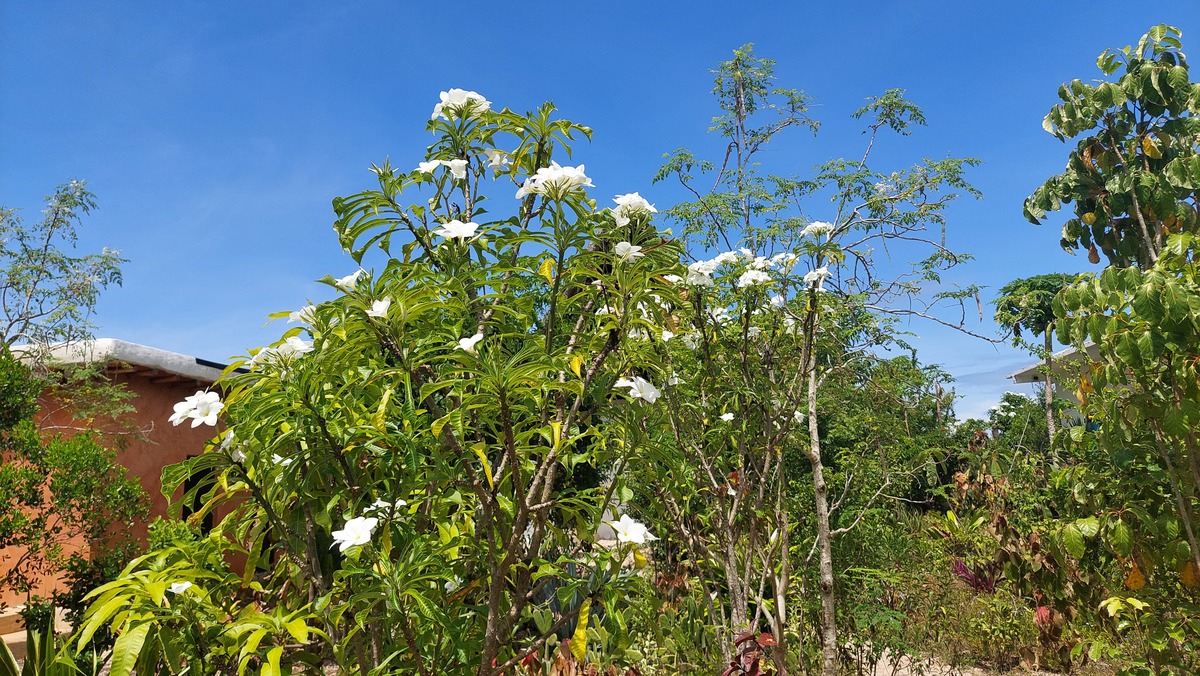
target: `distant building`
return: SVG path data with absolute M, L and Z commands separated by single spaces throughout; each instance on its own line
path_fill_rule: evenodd
M 165 466 L 179 462 L 202 452 L 216 431 L 209 426 L 172 425 L 168 421 L 175 404 L 198 390 L 209 389 L 225 369 L 223 364 L 133 343 L 106 338 L 57 347 L 51 350 L 50 357 L 53 362 L 70 364 L 101 363 L 110 377 L 136 396 L 128 402 L 135 410 L 129 414 L 133 426 L 141 432 L 117 449 L 117 462 L 127 468 L 129 476 L 136 477 L 149 497 L 149 514 L 146 522 L 129 524 L 127 531 L 115 535 L 144 539 L 147 533 L 147 524 L 157 516 L 167 516 L 168 501 L 161 493 L 161 471 Z M 37 420 L 43 428 L 69 429 L 78 426 L 68 406 L 43 396 Z M 8 589 L 0 589 L 0 606 L 24 604 L 25 596 Z M 6 571 L 23 552 L 0 548 L 0 574 Z M 63 583 L 59 578 L 44 579 L 34 593 L 46 597 Z M 87 551 L 92 543 L 74 542 L 75 551 Z
M 1066 415 L 1074 418 L 1078 417 L 1077 408 L 1080 403 L 1073 389 L 1060 387 L 1062 382 L 1075 378 L 1086 359 L 1089 364 L 1100 361 L 1099 347 L 1089 342 L 1085 347 L 1086 355 L 1073 346 L 1054 354 L 1052 358 L 1054 386 L 1054 397 L 1072 402 L 1072 411 Z M 1046 364 L 1040 360 L 1006 376 L 1016 384 L 1040 384 L 1045 382 L 1044 368 Z

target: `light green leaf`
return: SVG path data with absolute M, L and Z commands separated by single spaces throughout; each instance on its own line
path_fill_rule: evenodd
M 120 634 L 117 638 L 114 645 L 110 672 L 111 676 L 129 676 L 138 659 L 148 633 L 152 626 L 151 622 L 146 621 Z

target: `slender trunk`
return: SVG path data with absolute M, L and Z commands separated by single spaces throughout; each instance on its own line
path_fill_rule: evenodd
M 785 634 L 787 623 L 787 590 L 789 586 L 790 570 L 789 541 L 789 525 L 783 498 L 786 490 L 785 474 L 783 470 L 783 459 L 781 453 L 776 474 L 776 524 L 779 534 L 780 567 L 779 574 L 773 579 L 776 611 L 773 615 L 772 633 L 776 643 L 772 648 L 771 657 L 778 676 L 788 676 L 786 661 L 788 647 L 785 641 Z
M 1050 327 L 1045 327 L 1044 332 L 1046 373 L 1045 378 L 1045 409 L 1048 428 L 1048 434 L 1051 445 L 1053 448 L 1053 441 L 1056 431 L 1056 424 L 1053 404 L 1054 396 L 1053 392 L 1054 380 L 1052 369 L 1053 364 L 1052 343 L 1052 336 Z
M 1190 504 L 1191 496 L 1184 493 L 1182 486 L 1172 460 L 1170 451 L 1157 424 L 1152 423 L 1152 429 L 1160 455 L 1168 471 L 1168 479 L 1184 531 L 1185 537 L 1190 547 L 1194 566 L 1200 571 L 1200 551 L 1194 529 L 1194 514 Z
M 821 617 L 821 629 L 823 660 L 821 673 L 825 676 L 837 676 L 837 643 L 836 610 L 834 590 L 834 576 L 831 547 L 831 533 L 827 492 L 821 457 L 816 403 L 818 390 L 816 369 L 815 346 L 816 321 L 815 316 L 810 329 L 810 339 L 814 348 L 810 350 L 807 368 L 808 400 L 809 460 L 812 466 L 819 556 L 819 588 L 822 606 Z

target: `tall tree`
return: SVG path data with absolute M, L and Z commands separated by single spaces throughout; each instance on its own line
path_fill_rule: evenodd
M 1065 273 L 1052 273 L 1014 280 L 1001 288 L 999 297 L 995 301 L 996 308 L 994 318 L 999 325 L 1012 333 L 1014 346 L 1028 344 L 1022 337 L 1022 331 L 1026 330 L 1034 336 L 1043 336 L 1043 343 L 1040 352 L 1045 364 L 1045 381 L 1044 404 L 1049 437 L 1052 442 L 1056 429 L 1054 409 L 1053 338 L 1053 302 L 1055 295 L 1074 280 L 1076 276 Z
M 120 285 L 122 281 L 120 266 L 125 261 L 117 251 L 106 248 L 95 254 L 73 255 L 81 216 L 90 213 L 96 206 L 95 196 L 87 190 L 85 182 L 73 180 L 60 186 L 45 199 L 46 207 L 40 220 L 30 225 L 25 223 L 16 209 L 0 207 L 0 342 L 9 347 L 21 343 L 42 348 L 55 342 L 67 342 L 89 338 L 93 326 L 91 320 L 101 291 L 113 284 Z
M 755 57 L 749 44 L 717 68 L 715 93 L 723 111 L 711 127 L 725 139 L 726 147 L 721 164 L 700 160 L 685 149 L 671 154 L 656 179 L 675 178 L 696 198 L 672 208 L 669 214 L 682 223 L 695 249 L 720 245 L 744 249 L 694 264 L 709 269 L 737 258 L 746 269 L 736 286 L 740 289 L 768 283 L 778 294 L 799 341 L 791 364 L 777 370 L 799 376 L 781 400 L 793 406 L 806 432 L 798 449 L 811 467 L 819 591 L 822 602 L 820 623 L 824 674 L 836 674 L 838 649 L 835 574 L 832 541 L 859 523 L 853 515 L 837 525 L 839 502 L 830 498 L 826 477 L 827 450 L 823 450 L 820 425 L 822 383 L 883 345 L 894 344 L 888 321 L 901 316 L 929 318 L 956 327 L 962 325 L 937 319 L 937 307 L 946 303 L 961 309 L 964 301 L 975 296 L 975 288 L 934 290 L 942 272 L 970 259 L 945 247 L 945 207 L 962 193 L 979 194 L 963 177 L 973 159 L 926 160 L 906 168 L 883 172 L 871 166 L 872 152 L 889 131 L 905 137 L 926 123 L 922 111 L 895 88 L 871 99 L 852 116 L 865 122 L 865 147 L 852 159 L 836 159 L 817 166 L 812 177 L 804 179 L 764 174 L 758 166 L 759 151 L 780 133 L 790 127 L 818 128 L 806 114 L 808 97 L 799 91 L 775 87 L 772 61 Z M 762 574 L 776 586 L 776 598 L 786 598 L 790 562 L 783 559 Z M 918 260 L 897 271 L 876 260 L 874 251 L 902 252 Z M 748 335 L 751 315 L 761 311 L 744 292 L 739 306 Z M 810 217 L 809 202 L 833 203 L 819 208 L 827 222 Z M 695 173 L 716 172 L 710 189 L 699 185 Z M 787 273 L 799 261 L 808 271 L 793 281 Z M 781 524 L 780 546 L 788 551 L 789 524 Z M 786 259 L 782 276 L 764 272 Z

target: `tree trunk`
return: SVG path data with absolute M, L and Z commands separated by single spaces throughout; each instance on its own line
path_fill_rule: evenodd
M 1044 331 L 1046 372 L 1045 377 L 1045 407 L 1048 430 L 1048 434 L 1052 449 L 1053 441 L 1056 431 L 1056 424 L 1053 403 L 1054 398 L 1053 389 L 1054 379 L 1052 369 L 1053 364 L 1052 357 L 1052 334 L 1049 326 Z
M 813 347 L 810 351 L 807 368 L 808 388 L 808 400 L 809 460 L 812 466 L 819 556 L 819 589 L 822 603 L 821 622 L 821 632 L 823 657 L 822 672 L 823 676 L 837 676 L 837 643 L 836 610 L 834 590 L 834 577 L 831 548 L 831 533 L 827 493 L 820 451 L 820 441 L 816 413 L 817 393 L 815 336 L 810 337 Z M 815 334 L 815 321 L 811 328 Z

